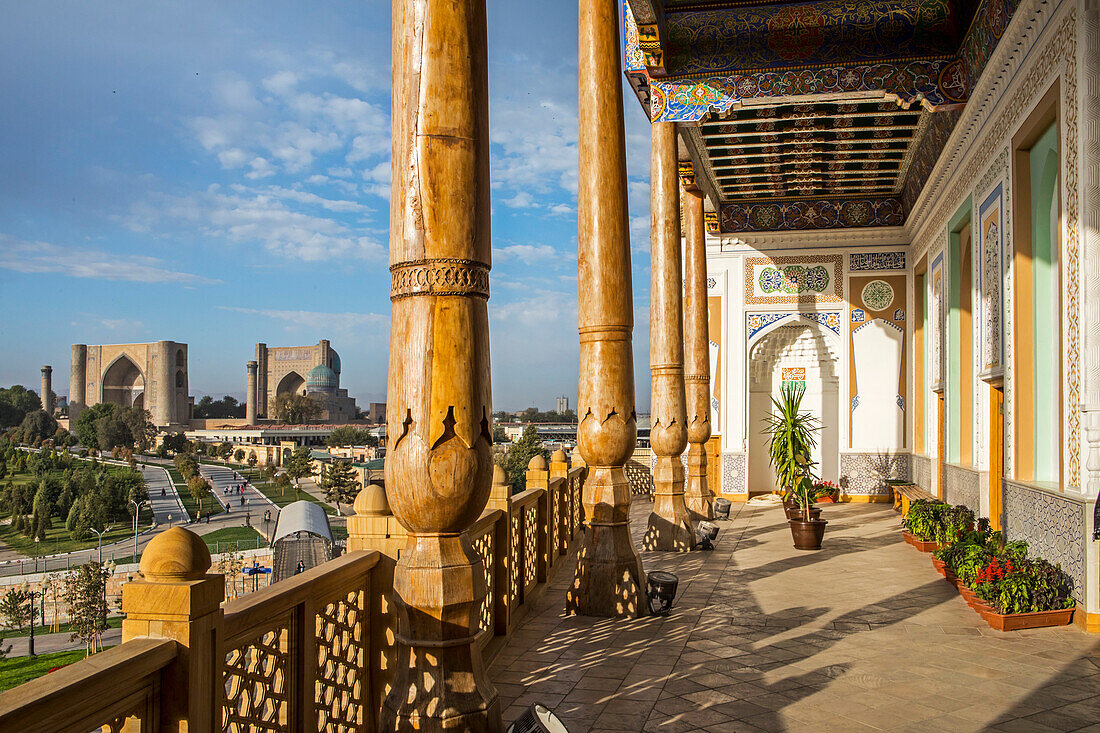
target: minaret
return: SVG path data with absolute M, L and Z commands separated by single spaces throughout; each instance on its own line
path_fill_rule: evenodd
M 41 399 L 42 409 L 52 416 L 54 408 L 54 401 L 52 389 L 52 366 L 46 365 L 41 368 Z
M 76 344 L 71 346 L 71 360 L 70 387 L 68 403 L 68 414 L 70 427 L 74 427 L 81 411 L 85 406 L 86 376 L 87 346 L 82 344 Z
M 257 375 L 258 365 L 256 361 L 248 361 L 247 366 L 246 410 L 246 421 L 248 425 L 255 425 L 257 421 Z

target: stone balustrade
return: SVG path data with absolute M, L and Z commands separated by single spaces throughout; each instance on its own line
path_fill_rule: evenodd
M 148 730 L 229 731 L 374 729 L 394 675 L 397 632 L 392 603 L 394 565 L 405 537 L 377 491 L 364 491 L 349 524 L 349 553 L 297 576 L 235 600 L 222 602 L 223 576 L 210 573 L 210 557 L 200 539 L 180 527 L 158 536 L 142 554 L 142 578 L 123 586 L 124 644 L 0 695 L 0 729 L 45 730 Z M 489 507 L 467 531 L 486 575 L 487 593 L 482 604 L 476 641 L 488 663 L 540 595 L 582 534 L 582 491 L 586 470 L 581 464 L 569 469 L 562 453 L 548 463 L 537 458 L 527 470 L 527 489 L 509 497 L 510 486 L 498 471 Z

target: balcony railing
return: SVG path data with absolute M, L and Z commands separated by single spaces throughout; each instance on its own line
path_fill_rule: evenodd
M 242 598 L 203 609 L 199 597 L 224 590 L 221 574 L 185 582 L 140 581 L 142 608 L 124 594 L 124 644 L 0 695 L 0 730 L 157 731 L 187 719 L 191 730 L 205 730 L 204 721 L 225 731 L 374 730 L 394 665 L 393 558 L 376 551 L 356 551 Z M 478 640 L 488 663 L 561 565 L 581 531 L 583 467 L 567 469 L 560 462 L 549 469 L 528 471 L 528 489 L 505 500 L 503 508 L 488 508 L 468 532 L 484 565 L 488 590 L 481 609 Z M 205 672 L 220 665 L 220 685 Z

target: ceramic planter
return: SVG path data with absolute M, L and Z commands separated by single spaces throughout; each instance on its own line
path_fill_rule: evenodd
M 802 510 L 797 507 L 785 509 L 788 520 L 799 520 L 805 518 Z M 809 509 L 809 518 L 812 520 L 819 520 L 822 510 L 811 506 Z
M 903 531 L 903 536 L 906 542 L 912 545 L 921 552 L 929 553 L 939 549 L 938 543 L 934 541 L 923 541 L 908 533 Z
M 818 519 L 806 521 L 801 519 L 790 519 L 789 523 L 795 548 L 802 550 L 816 550 L 820 549 L 827 521 Z
M 1071 623 L 1075 608 L 1057 610 L 1015 614 L 998 614 L 990 609 L 979 612 L 992 629 L 1002 631 L 1009 631 L 1056 626 L 1063 626 Z

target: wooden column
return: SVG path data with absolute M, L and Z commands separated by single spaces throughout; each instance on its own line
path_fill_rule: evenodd
M 688 444 L 685 498 L 688 510 L 695 520 L 713 520 L 712 493 L 708 484 L 708 467 L 706 445 L 711 436 L 710 376 L 705 243 L 704 196 L 684 179 L 685 185 L 683 196 L 684 219 L 686 228 L 685 265 L 684 347 L 685 365 L 684 379 L 687 405 L 687 436 Z
M 409 532 L 408 543 L 396 566 L 394 584 L 399 622 L 398 655 L 393 687 L 383 704 L 380 728 L 391 731 L 500 731 L 502 724 L 498 695 L 488 679 L 475 638 L 480 605 L 486 593 L 485 569 L 466 532 L 486 505 L 493 476 L 487 307 L 490 263 L 488 121 L 485 0 L 397 0 L 393 3 L 392 168 L 390 257 L 392 306 L 387 419 L 390 446 L 385 468 L 387 493 L 392 513 Z
M 578 263 L 580 356 L 578 408 L 578 451 L 589 468 L 583 494 L 586 523 L 574 582 L 566 596 L 567 611 L 584 615 L 636 617 L 643 612 L 644 572 L 629 531 L 630 490 L 624 467 L 633 452 L 637 437 L 632 354 L 633 306 L 626 187 L 625 140 L 622 103 L 618 6 L 617 0 L 579 0 L 579 134 Z
M 656 122 L 651 125 L 651 267 L 650 354 L 652 385 L 651 411 L 652 415 L 651 446 L 656 459 L 654 470 L 654 504 L 643 543 L 644 550 L 689 551 L 694 543 L 694 535 L 684 497 L 685 472 L 681 457 L 687 443 L 684 373 L 682 278 L 677 140 L 675 122 Z

